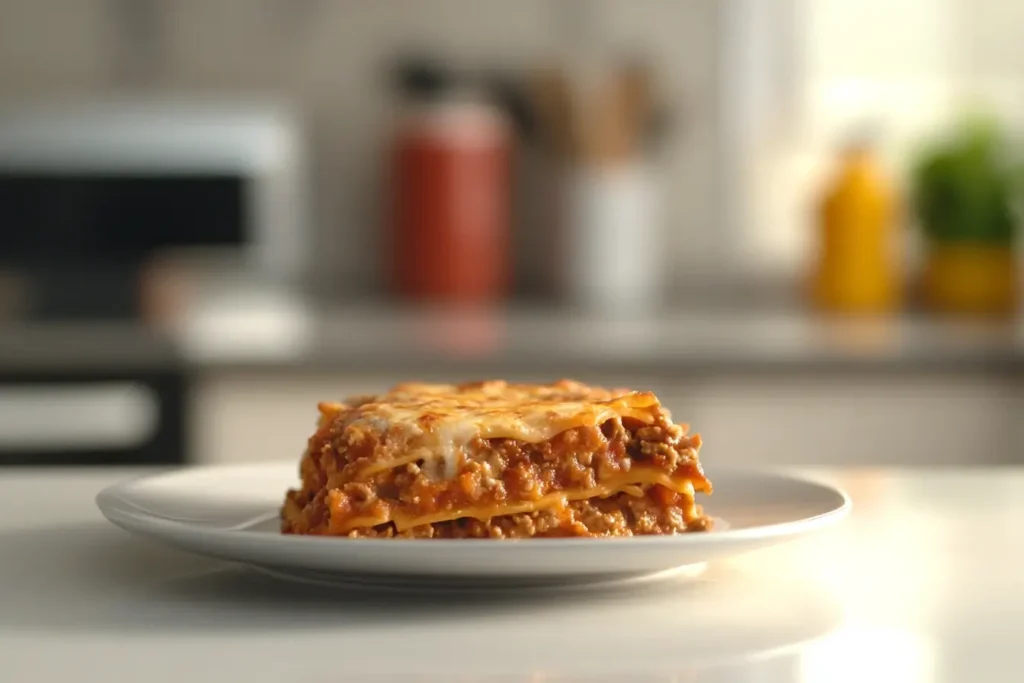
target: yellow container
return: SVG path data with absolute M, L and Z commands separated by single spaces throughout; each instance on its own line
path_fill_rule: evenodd
M 1019 302 L 1019 279 L 1017 258 L 1012 247 L 968 244 L 937 244 L 930 245 L 921 279 L 921 293 L 927 307 L 940 312 L 976 315 L 1007 315 L 1016 312 Z
M 900 268 L 896 217 L 898 204 L 895 192 L 873 155 L 866 148 L 858 147 L 844 152 L 839 172 L 822 199 L 818 215 L 818 253 L 812 276 L 812 296 L 816 306 L 823 310 L 850 313 L 882 313 L 899 308 L 903 299 L 902 273 Z

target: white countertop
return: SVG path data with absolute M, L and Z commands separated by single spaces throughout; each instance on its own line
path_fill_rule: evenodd
M 696 310 L 611 318 L 554 309 L 517 309 L 485 311 L 399 310 L 388 306 L 316 309 L 298 300 L 257 297 L 212 299 L 173 325 L 159 329 L 128 323 L 28 323 L 7 325 L 0 332 L 0 369 L 16 373 L 34 369 L 90 367 L 177 367 L 201 370 L 384 370 L 406 374 L 457 367 L 462 372 L 499 368 L 527 368 L 540 373 L 576 372 L 582 366 L 658 373 L 755 369 L 979 369 L 1002 373 L 1024 367 L 1024 318 L 1011 321 L 953 321 L 910 315 L 886 319 L 828 318 L 800 310 Z
M 830 318 L 799 310 L 696 310 L 618 317 L 602 317 L 564 310 L 524 309 L 467 311 L 342 308 L 314 311 L 284 300 L 271 307 L 262 299 L 248 306 L 244 300 L 229 299 L 218 304 L 214 298 L 177 330 L 179 345 L 186 357 L 198 365 L 258 367 L 280 365 L 380 364 L 386 367 L 402 363 L 518 363 L 536 367 L 546 364 L 637 365 L 656 368 L 701 367 L 844 365 L 856 367 L 886 365 L 1005 367 L 1024 359 L 1024 326 L 1018 321 L 981 321 L 945 320 L 911 315 L 888 318 Z
M 43 683 L 85 680 L 163 682 L 197 680 L 262 682 L 360 680 L 389 681 L 743 681 L 823 683 L 966 683 L 1019 682 L 1024 676 L 1024 469 L 824 473 L 852 494 L 855 509 L 847 523 L 821 536 L 714 565 L 700 579 L 586 593 L 465 599 L 382 596 L 359 592 L 325 594 L 140 541 L 104 522 L 92 502 L 99 488 L 135 472 L 50 470 L 0 470 L 0 680 Z

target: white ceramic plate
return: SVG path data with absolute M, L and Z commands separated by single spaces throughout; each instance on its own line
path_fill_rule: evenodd
M 297 466 L 291 462 L 228 466 L 188 468 L 127 481 L 105 489 L 96 497 L 99 508 L 111 522 L 128 530 L 195 553 L 250 565 L 279 576 L 307 581 L 382 585 L 524 587 L 592 584 L 694 572 L 696 567 L 708 561 L 761 548 L 815 532 L 842 519 L 852 507 L 847 495 L 831 486 L 783 474 L 739 471 L 709 471 L 716 492 L 702 501 L 706 512 L 716 519 L 716 529 L 706 533 L 609 539 L 441 540 L 359 539 L 290 536 L 279 534 L 277 512 L 286 490 L 297 483 Z

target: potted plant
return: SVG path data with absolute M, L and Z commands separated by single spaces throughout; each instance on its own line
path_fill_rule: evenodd
M 1019 285 L 1015 245 L 1019 229 L 1018 199 L 1022 174 L 1008 142 L 996 124 L 988 119 L 974 118 L 963 121 L 949 136 L 932 144 L 921 157 L 913 172 L 914 207 L 925 241 L 925 262 L 920 284 L 924 303 L 934 310 L 953 313 L 978 314 L 1009 314 L 1017 310 Z

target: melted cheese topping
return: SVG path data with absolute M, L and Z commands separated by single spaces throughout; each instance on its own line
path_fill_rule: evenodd
M 598 425 L 612 418 L 631 418 L 650 425 L 663 410 L 653 393 L 600 389 L 565 380 L 551 385 L 509 385 L 502 380 L 462 385 L 402 384 L 383 396 L 349 399 L 354 405 L 347 423 L 378 432 L 388 432 L 406 440 L 409 445 L 402 457 L 372 464 L 364 471 L 366 475 L 422 459 L 437 478 L 451 478 L 456 475 L 465 457 L 465 447 L 475 439 L 504 438 L 533 443 L 546 441 L 563 432 L 577 427 Z
M 379 516 L 363 516 L 340 519 L 333 523 L 335 533 L 344 533 L 357 528 L 375 526 L 391 522 L 399 532 L 418 526 L 438 523 L 463 518 L 473 518 L 484 521 L 497 517 L 561 507 L 573 501 L 594 498 L 606 498 L 621 492 L 637 497 L 644 495 L 644 489 L 656 484 L 664 487 L 681 495 L 684 517 L 689 520 L 695 516 L 695 484 L 690 478 L 671 478 L 664 474 L 653 470 L 637 470 L 630 473 L 625 473 L 594 488 L 562 491 L 546 495 L 536 500 L 494 505 L 485 505 L 453 509 L 426 514 L 412 514 L 398 510 L 391 510 Z

